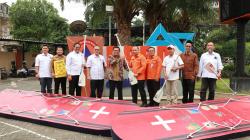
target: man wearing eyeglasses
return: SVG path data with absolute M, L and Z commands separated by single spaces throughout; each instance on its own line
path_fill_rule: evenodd
M 104 81 L 104 77 L 105 69 L 107 65 L 105 59 L 100 53 L 100 48 L 99 46 L 95 46 L 94 49 L 94 54 L 90 55 L 87 59 L 86 68 L 87 66 L 87 78 L 90 79 L 91 93 L 90 97 L 95 97 L 101 98 L 103 93 Z
M 195 82 L 196 76 L 198 72 L 198 58 L 196 54 L 192 52 L 192 48 L 193 44 L 191 41 L 187 41 L 185 45 L 186 51 L 180 55 L 180 56 L 184 63 L 184 68 L 182 69 L 182 73 L 183 79 L 182 78 L 183 93 L 183 97 L 182 102 L 185 103 L 192 103 L 194 98 L 194 92 Z

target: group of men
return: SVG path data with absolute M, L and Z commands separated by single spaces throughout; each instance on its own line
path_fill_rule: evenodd
M 132 71 L 133 75 L 137 80 L 136 84 L 131 85 L 132 98 L 132 102 L 137 104 L 138 92 L 139 91 L 141 97 L 142 107 L 151 106 L 157 106 L 160 104 L 154 101 L 154 97 L 156 93 L 160 88 L 160 82 L 161 72 L 163 71 L 165 81 L 167 100 L 168 104 L 177 104 L 178 98 L 177 80 L 182 79 L 183 95 L 182 103 L 191 103 L 194 99 L 194 91 L 196 76 L 201 77 L 202 81 L 200 95 L 200 101 L 206 101 L 206 92 L 209 87 L 208 100 L 213 100 L 215 95 L 216 80 L 221 77 L 221 72 L 223 68 L 220 55 L 214 51 L 214 44 L 211 42 L 207 43 L 207 52 L 203 53 L 200 59 L 200 63 L 198 63 L 198 56 L 192 52 L 193 43 L 190 40 L 185 45 L 185 52 L 179 55 L 175 54 L 175 48 L 172 44 L 168 46 L 169 55 L 165 57 L 162 62 L 160 57 L 156 55 L 156 51 L 154 47 L 150 47 L 148 48 L 146 57 L 140 53 L 139 47 L 135 46 L 132 47 L 132 56 L 129 62 L 125 59 L 124 55 L 121 55 L 121 51 L 119 47 L 113 47 L 112 55 L 108 56 L 107 63 L 105 59 L 100 53 L 100 47 L 96 46 L 94 48 L 94 53 L 88 57 L 86 63 L 84 55 L 80 50 L 80 44 L 76 43 L 72 52 L 71 52 L 66 56 L 63 55 L 63 48 L 57 47 L 55 57 L 48 53 L 49 49 L 47 45 L 42 45 L 42 53 L 37 56 L 35 61 L 36 71 L 36 77 L 39 78 L 41 87 L 41 92 L 49 96 L 52 92 L 52 78 L 54 78 L 55 87 L 54 90 L 54 94 L 59 94 L 59 87 L 61 84 L 62 94 L 66 95 L 66 81 L 69 80 L 69 89 L 68 93 L 71 95 L 81 96 L 81 88 L 78 84 L 79 78 L 85 67 L 87 68 L 87 73 L 86 77 L 90 80 L 90 86 L 91 92 L 90 97 L 94 97 L 101 98 L 103 93 L 104 81 L 105 78 L 109 80 L 109 99 L 114 99 L 114 93 L 116 88 L 118 92 L 118 99 L 123 101 L 123 94 L 122 92 L 124 76 L 124 71 Z M 147 95 L 145 89 L 145 84 L 147 85 L 147 89 L 149 96 L 149 104 L 147 101 Z

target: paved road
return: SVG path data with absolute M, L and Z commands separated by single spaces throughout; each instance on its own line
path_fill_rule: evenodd
M 40 89 L 39 81 L 34 78 L 35 77 L 31 77 L 29 78 L 8 78 L 8 80 L 0 80 L 0 91 L 7 88 L 17 89 L 24 90 L 39 91 Z
M 9 119 L 3 118 L 0 117 L 0 140 L 55 140 L 53 139 L 60 140 L 110 140 L 113 138 L 109 137 L 98 136 L 94 135 L 81 133 L 60 129 L 57 129 L 57 128 L 40 125 L 35 124 L 26 122 Z M 24 90 L 39 91 L 40 87 L 39 86 L 39 81 L 38 81 L 33 78 L 10 78 L 7 80 L 0 80 L 0 91 L 5 89 L 7 88 Z
M 111 137 L 107 137 L 99 136 L 88 134 L 81 133 L 59 129 L 52 127 L 51 127 L 24 122 L 15 120 L 2 118 L 0 116 L 0 140 L 111 140 Z

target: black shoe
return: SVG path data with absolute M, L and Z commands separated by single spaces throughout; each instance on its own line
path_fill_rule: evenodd
M 153 106 L 159 106 L 160 104 L 156 102 L 155 102 Z
M 147 107 L 153 107 L 154 105 L 154 103 L 149 102 L 151 103 L 147 104 Z
M 144 103 L 139 106 L 141 107 L 147 107 L 147 105 L 148 104 Z

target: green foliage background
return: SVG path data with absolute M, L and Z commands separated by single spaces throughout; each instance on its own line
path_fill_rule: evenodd
M 22 39 L 26 39 L 43 41 L 60 42 L 65 42 L 65 38 L 69 33 L 69 26 L 66 21 L 67 20 L 63 18 L 58 15 L 58 11 L 54 8 L 52 4 L 45 0 L 18 0 L 12 5 L 11 5 L 9 13 L 12 27 L 11 30 L 11 34 L 15 37 L 13 38 Z

